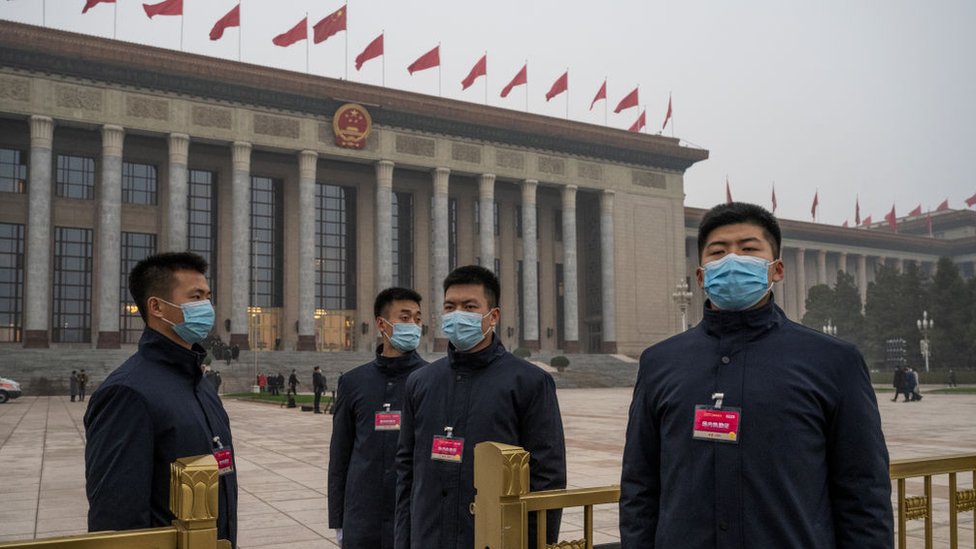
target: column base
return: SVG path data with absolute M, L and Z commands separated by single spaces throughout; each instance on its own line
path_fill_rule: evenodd
M 539 340 L 523 340 L 521 343 L 521 347 L 531 351 L 540 351 L 540 344 Z
M 299 335 L 296 348 L 297 351 L 316 351 L 316 335 Z
M 608 354 L 617 354 L 617 345 L 615 341 L 602 341 L 601 344 L 601 353 Z
M 564 341 L 563 348 L 564 353 L 569 354 L 578 354 L 580 351 L 580 345 L 579 341 Z
M 100 331 L 97 338 L 96 349 L 119 349 L 121 345 L 121 341 L 120 332 L 116 331 L 105 332 Z
M 447 338 L 434 338 L 434 352 L 442 352 L 446 353 L 448 348 L 448 343 L 449 343 Z
M 237 345 L 240 350 L 243 351 L 250 350 L 248 334 L 240 334 L 230 333 L 229 345 L 232 346 Z
M 24 330 L 24 348 L 49 348 L 50 346 L 48 334 L 48 330 Z

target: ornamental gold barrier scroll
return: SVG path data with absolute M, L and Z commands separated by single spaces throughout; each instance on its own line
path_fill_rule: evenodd
M 155 528 L 120 531 L 108 531 L 27 541 L 0 542 L 0 549 L 23 549 L 48 547 L 62 549 L 232 549 L 229 541 L 218 540 L 216 522 L 218 510 L 218 466 L 212 454 L 177 459 L 171 466 L 170 508 L 176 518 L 170 526 Z
M 949 523 L 949 548 L 955 549 L 959 547 L 959 515 L 970 511 L 976 524 L 976 454 L 960 454 L 949 456 L 894 460 L 890 463 L 889 472 L 890 478 L 897 483 L 897 510 L 896 508 L 898 548 L 903 549 L 907 547 L 907 525 L 909 520 L 924 519 L 925 548 L 933 548 L 933 488 L 932 477 L 948 475 L 948 488 L 947 492 Z M 924 496 L 907 496 L 906 479 L 922 479 Z M 958 489 L 958 473 L 966 473 L 971 476 L 970 489 Z M 965 547 L 976 547 L 976 529 L 972 530 L 972 539 Z
M 475 547 L 491 549 L 524 549 L 528 547 L 528 515 L 534 511 L 537 518 L 537 536 L 536 547 L 550 549 L 593 549 L 593 506 L 619 502 L 620 485 L 592 488 L 551 490 L 536 492 L 529 492 L 529 453 L 520 447 L 494 442 L 483 442 L 475 445 L 474 471 L 475 501 L 471 505 L 471 511 L 475 518 Z M 547 544 L 545 539 L 546 529 L 546 511 L 583 506 L 584 522 L 583 539 Z

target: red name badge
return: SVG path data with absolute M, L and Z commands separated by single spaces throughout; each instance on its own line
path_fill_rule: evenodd
M 213 454 L 217 462 L 218 466 L 219 475 L 224 475 L 234 471 L 232 451 L 230 448 L 224 448 L 214 451 Z
M 712 406 L 700 405 L 695 408 L 693 439 L 712 440 L 722 442 L 737 443 L 739 438 L 739 428 L 740 410 L 735 408 L 723 408 L 717 409 Z
M 380 411 L 375 413 L 374 430 L 379 431 L 396 431 L 400 430 L 400 425 L 401 411 Z
M 463 448 L 463 438 L 448 437 L 442 436 L 434 436 L 432 445 L 431 460 L 437 460 L 458 463 L 462 462 Z

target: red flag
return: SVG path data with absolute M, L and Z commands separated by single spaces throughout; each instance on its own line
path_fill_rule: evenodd
M 666 127 L 668 122 L 671 118 L 672 114 L 672 108 L 671 95 L 669 94 L 668 108 L 666 114 L 664 121 L 662 125 L 662 131 Z M 775 198 L 773 202 L 775 203 Z M 774 208 L 775 211 L 775 204 Z
M 439 51 L 439 45 L 434 48 L 420 57 L 410 65 L 408 66 L 407 70 L 411 75 L 415 72 L 425 70 L 431 68 L 440 66 Z
M 607 97 L 607 92 L 606 88 L 607 84 L 606 79 L 602 85 L 591 102 L 590 111 L 592 111 L 593 107 L 597 101 L 601 100 L 601 99 L 605 101 Z
M 313 42 L 316 44 L 320 43 L 339 32 L 347 30 L 347 6 L 344 5 L 336 11 L 322 19 L 313 26 Z
M 819 191 L 816 191 L 815 194 L 812 205 L 811 210 L 812 217 L 815 222 L 816 219 L 816 211 L 819 204 L 819 200 L 818 197 Z
M 872 224 L 872 220 L 870 215 L 866 217 L 865 216 L 863 223 L 864 226 L 868 226 Z
M 527 62 L 515 76 L 502 90 L 500 96 L 503 98 L 507 97 L 513 88 L 519 85 L 527 84 Z
M 143 4 L 144 9 L 148 17 L 152 18 L 157 15 L 170 16 L 183 16 L 183 0 L 165 0 L 155 4 Z
M 614 113 L 618 113 L 626 109 L 637 106 L 639 104 L 639 100 L 638 95 L 639 87 L 638 87 L 624 97 L 618 104 L 614 110 Z
M 547 102 L 554 97 L 568 90 L 568 70 L 555 81 L 550 89 L 546 94 L 546 100 Z
M 732 203 L 733 201 L 730 189 L 730 185 L 727 176 L 726 181 L 726 202 L 728 203 Z
M 645 127 L 646 123 L 646 116 L 645 118 L 646 111 L 642 111 L 640 115 L 636 121 L 629 127 L 628 131 L 633 132 L 640 132 L 641 129 Z
M 469 73 L 461 83 L 462 87 L 462 91 L 465 90 L 472 85 L 477 78 L 486 75 L 487 59 L 487 53 L 478 60 Z
M 273 38 L 273 43 L 278 46 L 283 47 L 287 47 L 301 40 L 306 40 L 308 36 L 307 29 L 307 16 L 289 30 Z
M 226 28 L 240 26 L 240 4 L 239 4 L 218 20 L 210 32 L 209 36 L 212 41 L 220 39 L 223 35 Z
M 860 211 L 859 202 L 859 197 L 856 197 L 855 216 L 855 226 L 857 226 L 861 225 Z
M 772 213 L 776 214 L 775 213 L 775 212 L 777 208 L 777 200 L 775 190 L 775 185 L 773 185 L 772 190 Z
M 360 70 L 363 64 L 368 61 L 384 54 L 384 35 L 382 32 L 379 36 L 369 43 L 366 47 L 355 59 L 355 67 L 357 71 Z
M 894 203 L 891 210 L 884 218 L 888 224 L 892 231 L 897 232 L 897 224 L 896 217 L 895 206 Z
M 933 236 L 932 222 L 931 213 L 929 212 L 926 217 L 927 228 L 928 230 L 928 234 L 930 237 Z
M 920 216 L 922 213 L 922 208 L 920 203 L 917 207 L 909 212 L 908 216 Z
M 941 211 L 948 210 L 949 208 L 949 204 L 948 199 L 945 199 L 936 209 L 936 211 Z
M 967 207 L 973 207 L 976 203 L 976 194 L 975 194 L 965 200 Z
M 83 9 L 82 14 L 84 14 L 90 9 L 100 3 L 116 3 L 116 0 L 86 0 L 86 3 Z
M 847 228 L 849 227 L 848 220 L 845 220 L 842 225 L 843 228 Z

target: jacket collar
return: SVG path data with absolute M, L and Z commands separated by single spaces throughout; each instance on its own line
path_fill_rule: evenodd
M 783 323 L 785 316 L 783 312 L 775 303 L 774 296 L 770 292 L 770 298 L 767 303 L 760 307 L 741 311 L 723 311 L 710 308 L 710 302 L 706 301 L 704 308 L 703 325 L 707 333 L 722 338 L 733 336 L 752 339 Z
M 172 368 L 181 374 L 191 378 L 195 381 L 199 381 L 203 376 L 202 364 L 206 356 L 206 351 L 198 344 L 194 344 L 190 350 L 179 345 L 152 328 L 146 327 L 139 342 L 139 353 L 147 360 L 156 364 Z
M 423 360 L 415 350 L 398 357 L 387 357 L 382 355 L 383 347 L 382 344 L 376 347 L 374 364 L 384 375 L 395 375 L 412 370 L 415 367 L 423 363 Z
M 486 348 L 474 353 L 468 353 L 459 351 L 449 342 L 447 354 L 449 363 L 452 368 L 459 369 L 478 369 L 486 367 L 507 352 L 497 335 L 492 331 L 491 333 L 492 341 Z

